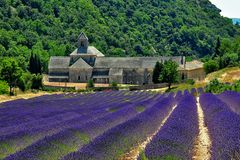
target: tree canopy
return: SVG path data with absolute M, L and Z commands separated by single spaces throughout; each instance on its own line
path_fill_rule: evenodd
M 164 83 L 168 83 L 168 88 L 170 89 L 172 84 L 178 82 L 179 80 L 178 64 L 175 62 L 171 60 L 167 61 L 165 61 L 161 72 L 160 75 L 159 80 Z
M 239 26 L 233 25 L 231 19 L 220 16 L 220 10 L 207 0 L 198 1 L 194 0 L 134 0 L 130 1 L 118 0 L 53 0 L 49 1 L 39 0 L 0 0 L 0 56 L 8 56 L 18 58 L 19 64 L 24 71 L 27 68 L 31 53 L 38 55 L 42 64 L 43 71 L 47 71 L 48 60 L 50 56 L 63 56 L 68 55 L 73 51 L 76 46 L 77 38 L 80 32 L 84 31 L 87 35 L 91 44 L 97 48 L 107 56 L 130 56 L 177 55 L 184 54 L 185 56 L 200 57 L 214 54 L 214 47 L 218 37 L 230 39 L 239 34 Z
M 163 68 L 163 64 L 159 62 L 157 62 L 155 66 L 153 71 L 152 82 L 156 84 L 159 83 L 160 83 L 159 77 L 161 72 Z
M 13 95 L 14 94 L 12 89 L 17 85 L 18 81 L 20 78 L 22 74 L 22 70 L 18 65 L 17 61 L 12 58 L 8 58 L 10 59 L 4 59 L 2 62 L 2 67 L 0 71 L 0 77 L 7 82 L 10 88 L 10 95 Z

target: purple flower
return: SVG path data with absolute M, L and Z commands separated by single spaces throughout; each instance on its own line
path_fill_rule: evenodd
M 189 94 L 185 94 L 177 106 L 164 125 L 153 139 L 147 146 L 145 150 L 145 156 L 150 160 L 169 158 L 170 159 L 174 158 L 181 159 L 192 159 L 192 149 L 194 145 L 196 137 L 198 136 L 199 129 L 198 128 L 198 119 L 196 101 L 193 96 Z M 138 158 L 141 159 L 141 157 Z

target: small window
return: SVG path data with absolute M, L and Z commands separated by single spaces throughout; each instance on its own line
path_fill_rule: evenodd
M 184 73 L 182 73 L 182 80 L 186 79 L 185 78 Z
M 80 75 L 79 77 L 78 75 L 78 81 L 82 80 L 81 79 Z
M 84 47 L 84 42 L 82 40 L 80 43 L 81 48 L 82 47 Z

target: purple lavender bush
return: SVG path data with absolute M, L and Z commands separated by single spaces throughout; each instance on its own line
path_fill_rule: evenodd
M 175 103 L 175 99 L 171 96 L 157 102 L 158 103 L 152 107 L 147 109 L 143 112 L 132 119 L 109 130 L 100 136 L 99 136 L 89 144 L 80 149 L 78 152 L 71 153 L 64 158 L 66 160 L 73 160 L 79 159 L 83 160 L 94 159 L 100 160 L 113 159 L 117 159 L 125 153 L 129 151 L 133 147 L 135 147 L 147 139 L 147 137 L 155 132 L 161 123 L 164 118 L 168 114 Z
M 147 146 L 143 155 L 138 158 L 144 160 L 143 156 L 144 157 L 149 160 L 164 159 L 182 159 L 186 160 L 188 159 L 192 159 L 193 151 L 192 151 L 194 144 L 199 132 L 198 125 L 198 118 L 196 102 L 195 98 L 192 95 L 188 94 L 183 96 L 182 100 L 179 103 L 177 107 L 170 116 L 164 125 L 157 134 Z
M 226 91 L 218 95 L 219 98 L 229 106 L 231 110 L 238 114 L 240 114 L 240 93 L 232 91 Z
M 22 122 L 13 126 L 3 127 L 0 131 L 0 146 L 5 144 L 12 143 L 3 148 L 3 150 L 0 149 L 0 159 L 12 154 L 8 159 L 48 159 L 50 154 L 54 155 L 49 159 L 57 159 L 69 152 L 73 152 L 80 148 L 80 146 L 87 143 L 92 139 L 107 130 L 125 121 L 139 113 L 136 109 L 136 105 L 140 105 L 148 108 L 149 105 L 153 105 L 156 99 L 161 98 L 158 96 L 149 94 L 142 92 L 137 92 L 130 95 L 124 95 L 128 92 L 112 92 L 110 93 L 101 93 L 90 95 L 86 95 L 84 99 L 82 99 L 76 95 L 64 98 L 60 100 L 53 98 L 53 102 L 49 104 L 50 111 L 47 107 L 41 107 L 42 112 L 36 113 L 42 117 L 38 120 L 30 120 L 24 123 Z M 24 113 L 35 114 L 35 110 L 39 108 L 35 106 L 29 106 Z M 90 99 L 92 95 L 93 100 L 88 103 L 88 96 Z M 48 111 L 52 112 L 47 117 L 45 113 Z M 42 102 L 42 100 L 36 99 L 34 101 Z M 5 113 L 9 113 L 9 111 L 5 109 Z M 15 113 L 18 115 L 22 115 L 23 113 Z M 0 119 L 4 122 L 6 119 Z M 85 103 L 80 105 L 77 103 Z M 55 108 L 56 113 L 53 112 Z M 18 110 L 21 106 L 20 104 L 19 106 Z M 112 97 L 112 99 L 108 98 Z
M 203 109 L 205 116 L 205 121 L 209 131 L 210 136 L 212 143 L 211 152 L 212 158 L 210 158 L 214 160 L 217 159 L 229 160 L 227 159 L 239 159 L 240 157 L 240 117 L 237 113 L 232 112 L 227 104 L 223 102 L 214 95 L 209 93 L 210 94 L 202 94 L 200 97 L 200 103 Z

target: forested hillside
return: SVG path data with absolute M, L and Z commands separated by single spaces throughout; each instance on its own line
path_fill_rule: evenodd
M 91 44 L 95 46 L 106 55 L 117 56 L 140 56 L 163 55 L 176 55 L 183 54 L 187 56 L 202 57 L 213 53 L 217 37 L 226 38 L 230 38 L 239 34 L 239 28 L 233 25 L 231 19 L 221 17 L 218 9 L 207 0 L 133 0 L 129 1 L 123 0 L 41 0 L 0 0 L 0 56 L 13 56 L 20 60 L 21 66 L 26 66 L 30 56 L 31 52 L 39 55 L 46 71 L 48 60 L 50 56 L 55 55 L 61 56 L 70 54 L 76 46 L 77 37 L 82 30 L 87 34 Z

